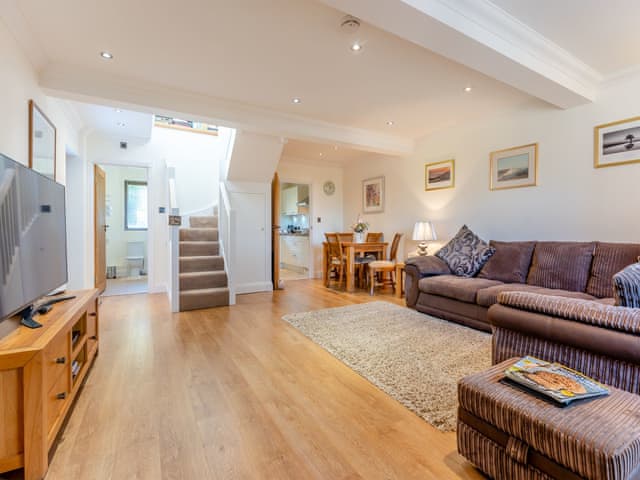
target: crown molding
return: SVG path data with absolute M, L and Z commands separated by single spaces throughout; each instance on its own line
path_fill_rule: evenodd
M 602 75 L 571 54 L 515 18 L 488 0 L 374 0 L 319 0 L 325 4 L 357 16 L 363 20 L 443 56 L 478 71 L 561 108 L 567 108 L 594 101 Z
M 262 134 L 323 143 L 332 143 L 382 153 L 401 155 L 412 153 L 414 146 L 413 139 L 387 135 L 381 133 L 339 125 L 275 111 L 235 101 L 203 95 L 128 78 L 111 76 L 103 72 L 58 64 L 50 65 L 41 72 L 39 80 L 41 87 L 51 95 L 67 99 L 152 113 L 160 113 L 177 116 L 188 116 L 195 120 Z

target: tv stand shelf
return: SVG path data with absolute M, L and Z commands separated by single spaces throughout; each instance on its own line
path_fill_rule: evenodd
M 74 401 L 98 352 L 99 329 L 98 290 L 93 289 L 74 292 L 69 292 L 77 298 L 55 304 L 50 312 L 36 318 L 44 326 L 35 330 L 20 326 L 18 318 L 7 319 L 2 324 L 0 335 L 0 473 L 23 468 L 25 480 L 39 480 L 44 477 L 48 468 L 48 455 L 72 407 Z M 79 337 L 72 344 L 73 332 L 79 332 Z M 72 369 L 75 361 L 79 364 L 74 376 Z

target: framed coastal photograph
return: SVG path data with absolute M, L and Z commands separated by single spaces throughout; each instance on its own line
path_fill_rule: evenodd
M 538 144 L 537 143 L 491 152 L 490 157 L 490 189 L 494 190 L 527 187 L 537 185 Z
M 627 119 L 596 126 L 594 129 L 594 167 L 599 168 L 640 162 L 640 117 L 635 117 Z
M 455 185 L 455 160 L 453 159 L 443 161 L 425 164 L 425 191 L 453 188 Z
M 29 100 L 29 107 L 29 167 L 38 172 L 54 180 L 55 180 L 56 162 L 56 139 L 57 133 L 54 125 L 33 100 Z
M 384 211 L 384 202 L 385 198 L 384 183 L 384 176 L 363 180 L 362 190 L 363 200 L 363 213 L 379 213 Z

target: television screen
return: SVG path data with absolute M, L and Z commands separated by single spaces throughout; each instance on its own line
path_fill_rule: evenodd
M 65 187 L 1 154 L 0 155 L 0 320 L 11 315 L 67 282 L 65 199 Z

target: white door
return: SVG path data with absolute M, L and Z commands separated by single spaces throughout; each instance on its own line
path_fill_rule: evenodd
M 248 293 L 254 291 L 264 291 L 270 283 L 270 273 L 267 268 L 267 264 L 270 260 L 270 253 L 267 248 L 267 196 L 262 193 L 231 192 L 230 196 L 231 203 L 236 213 L 236 226 L 234 264 L 235 268 L 233 272 L 237 293 Z

